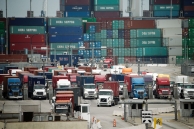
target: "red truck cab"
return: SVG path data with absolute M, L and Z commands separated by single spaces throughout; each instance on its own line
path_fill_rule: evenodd
M 128 91 L 128 96 L 132 91 L 132 87 L 131 84 L 132 86 L 131 82 L 131 78 L 134 77 L 141 77 L 137 75 L 125 75 L 124 78 L 124 83 L 126 84 Z
M 156 78 L 156 85 L 155 98 L 160 98 L 165 97 L 170 98 L 171 96 L 170 81 L 168 77 L 160 77 Z
M 94 82 L 97 88 L 100 89 L 101 89 L 103 84 L 106 80 L 106 75 L 94 75 Z
M 107 67 L 107 68 L 111 68 L 111 67 L 113 63 L 113 59 L 108 58 L 103 60 L 104 68 Z

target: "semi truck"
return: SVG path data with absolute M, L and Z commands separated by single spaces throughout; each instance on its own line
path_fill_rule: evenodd
M 87 98 L 97 98 L 98 91 L 96 85 L 94 83 L 94 76 L 89 75 L 91 76 L 82 75 L 84 76 L 81 75 L 80 76 L 76 76 L 77 83 L 78 87 L 82 88 L 81 89 L 81 93 L 84 99 Z
M 97 104 L 98 108 L 100 106 L 110 106 L 110 107 L 115 105 L 114 96 L 114 91 L 111 89 L 100 89 L 99 92 L 99 96 L 97 100 Z
M 102 89 L 103 84 L 106 80 L 106 75 L 94 75 L 94 81 L 96 86 L 98 90 L 101 89 Z
M 33 99 L 46 99 L 47 95 L 47 90 L 45 86 L 45 78 L 42 76 L 28 76 L 28 93 L 29 97 L 31 97 Z
M 156 99 L 157 97 L 158 99 L 166 97 L 164 98 L 170 98 L 171 96 L 170 82 L 168 77 L 157 77 L 156 82 L 156 89 L 154 93 L 156 94 L 154 94 Z
M 194 98 L 194 84 L 191 84 L 187 83 L 186 85 L 185 83 L 183 87 L 182 85 L 182 89 L 180 94 L 180 98 L 185 99 L 186 98 L 190 98 L 190 99 Z
M 187 76 L 176 76 L 175 79 L 175 84 L 176 84 L 178 88 L 178 92 L 181 98 L 181 92 L 183 92 L 182 89 L 183 86 L 184 88 L 184 85 L 189 83 L 188 79 L 189 81 L 189 77 Z
M 4 76 L 3 87 L 3 97 L 9 99 L 23 99 L 22 86 L 21 82 L 19 78 L 20 77 L 14 76 Z
M 118 81 L 119 83 L 119 94 L 123 94 L 124 78 L 125 75 L 123 74 L 112 74 L 111 76 L 111 80 L 114 81 Z
M 59 79 L 57 82 L 57 88 L 62 88 L 71 87 L 71 82 L 67 79 Z
M 60 79 L 68 79 L 68 76 L 53 76 L 52 79 L 52 83 L 53 91 L 56 87 L 57 89 L 57 81 Z

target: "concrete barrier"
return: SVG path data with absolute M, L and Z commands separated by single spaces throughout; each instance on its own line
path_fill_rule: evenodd
M 147 64 L 148 67 L 155 66 L 157 66 L 157 64 Z
M 142 125 L 135 126 L 131 126 L 125 129 L 145 129 L 145 124 L 140 124 Z
M 151 110 L 153 115 L 158 115 L 159 114 L 158 109 L 159 108 L 149 108 L 149 110 Z
M 159 67 L 167 67 L 169 65 L 165 64 L 158 64 Z
M 120 111 L 114 110 L 113 112 L 113 116 L 120 116 L 120 117 L 124 116 L 124 111 Z

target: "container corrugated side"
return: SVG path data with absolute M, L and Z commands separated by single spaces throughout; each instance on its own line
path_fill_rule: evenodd
M 163 46 L 182 46 L 182 36 L 176 36 L 172 37 L 169 37 L 163 38 Z
M 68 35 L 78 35 L 83 34 L 83 30 L 82 26 L 78 27 L 74 26 L 76 27 L 72 27 L 68 26 L 70 27 L 62 26 L 49 26 L 48 29 L 49 34 L 53 34 Z
M 157 10 L 162 11 L 163 10 L 168 11 L 172 8 L 172 10 L 180 10 L 180 5 L 172 5 L 172 6 L 171 8 L 171 5 L 154 5 L 153 10 Z
M 43 26 L 10 26 L 10 34 L 45 34 L 45 27 Z
M 36 35 L 32 34 L 10 34 L 9 37 L 9 41 L 13 43 L 15 42 L 20 43 L 45 43 L 45 35 L 43 34 L 34 34 Z
M 169 56 L 182 56 L 182 47 L 168 47 L 168 52 Z
M 139 38 L 137 39 L 130 39 L 130 47 L 161 47 L 162 41 L 162 39 L 160 38 Z
M 49 18 L 48 21 L 48 26 L 82 26 L 82 18 L 69 18 L 71 17 L 67 18 L 68 17 L 64 18 Z
M 160 20 L 156 20 L 156 28 L 181 28 L 182 26 L 182 20 L 180 19 L 158 19 Z
M 83 35 L 49 35 L 49 42 L 54 43 L 78 43 L 79 41 L 83 41 Z
M 189 26 L 189 27 L 193 27 L 194 29 L 194 18 L 189 18 L 188 22 Z
M 130 38 L 136 38 L 151 37 L 161 37 L 161 30 L 159 29 L 134 29 L 130 30 Z
M 106 5 L 108 6 L 104 5 L 105 6 L 101 5 L 96 6 L 94 7 L 94 11 L 119 11 L 119 6 L 117 5 Z
M 17 18 L 13 17 L 15 18 L 9 18 L 9 25 L 12 26 L 46 26 L 45 23 L 46 23 L 44 19 L 45 18 Z
M 65 11 L 64 13 L 64 17 L 90 17 L 91 16 L 91 12 L 90 11 L 84 12 L 69 12 Z
M 120 16 L 120 11 L 94 11 L 94 17 L 99 18 L 119 18 Z
M 85 12 L 90 11 L 90 6 L 88 5 L 69 5 L 65 6 L 64 12 L 65 11 L 70 12 L 81 12 L 81 11 Z
M 165 11 L 167 10 L 161 11 L 157 10 L 153 12 L 153 16 L 156 17 L 170 17 L 171 15 L 170 11 Z M 178 17 L 179 15 L 179 11 L 177 10 L 173 10 L 172 13 L 172 17 Z
M 119 5 L 119 0 L 94 0 L 94 5 Z
M 50 48 L 53 48 L 58 51 L 59 50 L 60 51 L 73 49 L 77 49 L 78 47 L 78 43 L 50 43 Z
M 180 2 L 180 0 L 158 0 L 153 0 L 153 4 L 157 5 L 158 4 L 171 4 L 171 1 L 172 1 L 172 4 L 179 4 Z
M 183 13 L 184 17 L 194 17 L 194 11 L 184 11 L 184 15 Z
M 190 28 L 188 29 L 189 35 L 189 36 L 191 39 L 194 35 L 194 28 Z
M 5 29 L 5 22 L 0 21 L 0 29 Z
M 168 54 L 167 47 L 144 47 L 143 50 L 143 56 L 167 56 Z
M 164 28 L 162 29 L 163 31 L 163 37 L 171 37 L 178 36 L 182 36 L 182 28 Z

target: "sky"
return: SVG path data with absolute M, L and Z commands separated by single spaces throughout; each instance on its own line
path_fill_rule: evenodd
M 7 0 L 7 12 L 8 17 L 26 17 L 27 15 L 27 11 L 31 10 L 30 9 L 30 0 Z M 48 0 L 48 16 L 51 17 L 55 17 L 56 15 L 56 11 L 59 11 L 59 0 Z M 34 17 L 39 17 L 41 15 L 41 11 L 43 7 L 42 8 L 43 2 L 45 0 L 32 0 L 31 9 L 33 12 L 34 10 Z M 6 2 L 5 2 L 6 0 L 0 0 L 0 10 L 3 10 L 3 16 L 6 17 Z

